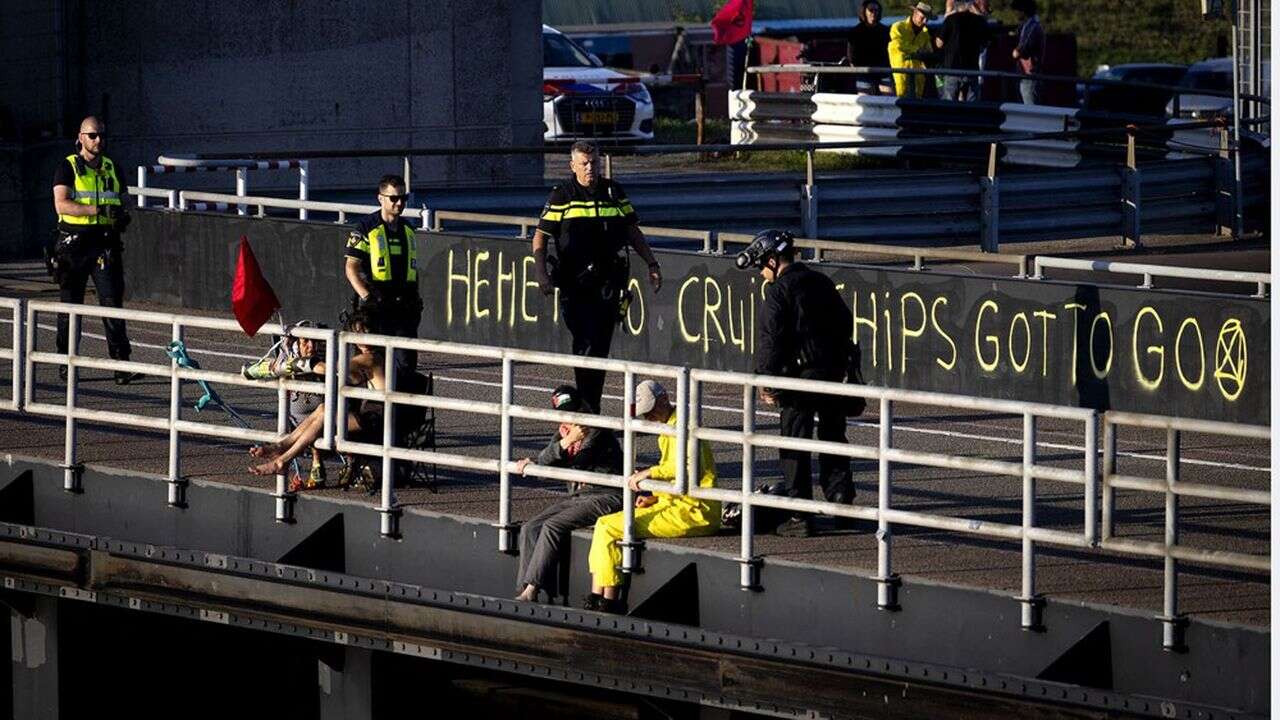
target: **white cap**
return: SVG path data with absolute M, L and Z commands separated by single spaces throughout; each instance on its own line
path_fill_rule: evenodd
M 657 382 L 653 380 L 646 380 L 636 385 L 635 396 L 634 416 L 641 416 L 653 410 L 659 397 L 667 397 L 667 391 Z

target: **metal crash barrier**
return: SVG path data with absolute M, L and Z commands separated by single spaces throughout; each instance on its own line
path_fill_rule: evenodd
M 1019 601 L 1022 628 L 1041 628 L 1044 598 L 1036 589 L 1036 547 L 1046 545 L 1164 560 L 1164 647 L 1181 647 L 1186 620 L 1177 613 L 1178 564 L 1188 562 L 1222 568 L 1269 573 L 1270 557 L 1179 545 L 1178 498 L 1186 496 L 1269 506 L 1269 492 L 1183 481 L 1179 433 L 1191 432 L 1268 441 L 1271 428 L 1003 400 L 663 365 L 309 328 L 290 328 L 292 335 L 326 341 L 325 372 L 322 381 L 246 380 L 237 373 L 181 368 L 175 360 L 165 365 L 89 358 L 79 350 L 83 318 L 118 318 L 168 327 L 175 342 L 190 328 L 239 332 L 233 320 L 57 303 L 0 298 L 0 306 L 13 310 L 12 346 L 0 352 L 24 370 L 20 406 L 25 412 L 66 419 L 65 488 L 78 490 L 77 426 L 86 422 L 169 433 L 169 505 L 182 505 L 181 436 L 199 435 L 257 442 L 274 440 L 278 433 L 181 419 L 181 383 L 201 380 L 259 389 L 277 394 L 277 431 L 284 432 L 288 390 L 322 394 L 326 416 L 318 448 L 381 458 L 380 531 L 389 537 L 400 534 L 392 462 L 402 460 L 498 476 L 498 551 L 511 552 L 515 548 L 512 515 L 512 424 L 515 419 L 575 423 L 623 434 L 624 472 L 618 476 L 532 465 L 525 470 L 528 476 L 621 488 L 627 510 L 622 570 L 638 571 L 643 543 L 633 534 L 634 498 L 625 481 L 634 469 L 636 433 L 675 436 L 678 473 L 673 483 L 644 480 L 641 488 L 741 504 L 740 586 L 758 590 L 760 559 L 754 552 L 754 511 L 767 508 L 863 520 L 876 524 L 878 606 L 889 611 L 899 607 L 899 579 L 892 566 L 894 528 L 915 527 L 1020 543 L 1023 562 Z M 399 349 L 500 362 L 501 394 L 498 403 L 348 386 L 343 382 L 354 345 L 384 347 L 388 388 L 395 384 L 394 350 Z M 1021 480 L 1022 523 L 1001 523 L 894 507 L 894 470 L 899 465 L 952 469 Z M 806 450 L 877 462 L 876 504 L 844 505 L 753 492 L 756 459 L 759 448 Z M 1022 417 L 1022 462 L 899 448 L 895 442 L 895 411 L 902 404 Z M 396 446 L 391 422 L 383 422 L 380 444 L 348 438 L 345 419 L 349 403 L 363 400 L 384 402 L 388 420 L 396 406 L 417 406 L 492 418 L 498 424 L 499 444 L 482 446 L 476 455 Z M 844 444 L 758 433 L 756 398 L 760 387 L 863 398 L 876 409 L 877 442 Z M 516 364 L 561 368 L 591 368 L 619 374 L 626 389 L 618 416 L 579 414 L 516 403 Z M 170 379 L 168 416 L 83 408 L 78 395 L 80 368 L 137 372 Z M 1120 427 L 1165 430 L 1168 443 L 1164 479 L 1119 474 L 1116 469 L 1116 436 Z M 1165 494 L 1165 539 L 1161 543 L 1116 536 L 1116 489 Z M 698 453 L 691 451 L 699 440 L 741 447 L 742 488 L 703 488 L 690 481 Z M 1040 526 L 1036 514 L 1038 481 L 1070 484 L 1083 489 L 1082 525 L 1078 532 Z M 1078 425 L 1084 434 L 1082 467 L 1054 467 L 1038 457 L 1038 424 L 1045 419 Z M 659 377 L 671 382 L 676 421 L 673 427 L 629 416 L 636 382 L 641 377 Z M 708 384 L 740 390 L 742 425 L 737 430 L 702 425 L 703 391 Z M 68 352 L 35 351 L 37 314 L 66 314 L 70 321 Z M 67 366 L 65 403 L 36 402 L 34 380 L 36 364 Z M 276 476 L 277 520 L 289 521 L 296 495 Z M 286 329 L 272 324 L 263 331 L 278 334 Z

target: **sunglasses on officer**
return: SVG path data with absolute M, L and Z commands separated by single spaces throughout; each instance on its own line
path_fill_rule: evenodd
M 379 193 L 380 196 L 388 199 L 388 201 L 394 204 L 407 202 L 408 194 L 397 194 Z

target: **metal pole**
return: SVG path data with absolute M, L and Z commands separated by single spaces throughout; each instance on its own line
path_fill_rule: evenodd
M 743 384 L 743 409 L 742 430 L 743 436 L 742 459 L 742 476 L 740 526 L 741 533 L 740 550 L 740 587 L 745 590 L 756 590 L 760 588 L 759 572 L 762 560 L 754 555 L 753 543 L 754 533 L 754 514 L 751 501 L 754 484 L 753 472 L 755 455 L 752 437 L 755 431 L 756 393 L 755 387 L 750 384 Z
M 1163 634 L 1162 647 L 1169 652 L 1183 649 L 1185 645 L 1185 619 L 1179 616 L 1177 598 L 1177 562 L 1172 553 L 1178 542 L 1178 526 L 1179 500 L 1176 490 L 1180 469 L 1180 431 L 1169 428 L 1167 436 L 1165 514 L 1165 538 L 1166 554 L 1164 560 Z
M 1117 437 L 1117 426 L 1104 419 L 1103 436 L 1102 494 L 1102 540 L 1109 540 L 1114 532 L 1114 489 L 1111 484 L 1111 478 L 1116 473 Z
M 514 365 L 511 357 L 503 356 L 502 361 L 502 376 L 500 428 L 500 455 L 499 474 L 500 488 L 498 528 L 498 551 L 504 553 L 510 553 L 514 548 L 511 518 L 511 481 L 510 476 L 512 419 L 509 412 L 513 397 L 513 387 Z
M 236 195 L 240 197 L 247 197 L 247 168 L 236 168 Z M 237 213 L 242 216 L 247 215 L 247 206 L 243 204 L 237 204 Z
M 336 360 L 338 356 L 338 332 L 330 329 L 325 348 L 325 412 L 323 438 L 330 451 L 336 450 L 335 426 L 338 415 L 337 410 L 337 396 L 339 377 L 336 366 Z
M 181 438 L 176 426 L 181 416 L 181 381 L 177 374 L 179 366 L 176 358 L 171 358 L 170 368 L 169 443 L 168 472 L 168 504 L 173 507 L 185 507 L 185 481 L 182 477 L 180 464 Z M 179 344 L 183 341 L 183 327 L 179 321 L 175 321 L 172 325 L 171 341 Z
M 75 493 L 81 492 L 80 477 L 80 468 L 76 461 L 77 427 L 74 413 L 77 403 L 77 392 L 78 370 L 74 360 L 77 356 L 80 336 L 80 316 L 75 312 L 69 312 L 68 316 L 67 375 L 65 394 L 65 434 L 64 457 L 64 491 Z
M 24 386 L 24 376 L 25 356 L 23 351 L 24 347 L 24 301 L 19 299 L 13 310 L 12 345 L 14 353 L 11 363 L 11 383 L 13 404 L 16 411 L 21 411 L 25 406 L 24 397 L 22 393 Z
M 1240 109 L 1241 111 L 1239 61 L 1238 54 L 1240 38 L 1239 21 L 1239 13 L 1237 9 L 1233 14 L 1232 21 L 1233 114 L 1232 124 L 1234 189 L 1233 196 L 1233 239 L 1240 240 L 1243 234 L 1243 193 L 1240 147 Z
M 1085 533 L 1087 541 L 1094 547 L 1098 544 L 1097 514 L 1098 476 L 1098 429 L 1099 417 L 1097 413 L 1092 413 L 1086 421 L 1085 426 L 1085 476 L 1086 482 L 1084 503 L 1085 521 Z
M 1029 537 L 1031 530 L 1036 526 L 1035 509 L 1036 483 L 1034 473 L 1037 455 L 1036 441 L 1037 419 L 1031 412 L 1025 412 L 1023 420 L 1023 508 L 1022 566 L 1021 627 L 1025 630 L 1033 630 L 1042 628 L 1042 614 L 1043 600 L 1035 593 L 1035 548 L 1033 540 Z
M 623 493 L 623 536 L 619 544 L 622 551 L 622 561 L 621 568 L 624 573 L 634 572 L 638 568 L 637 545 L 634 529 L 635 496 L 632 490 L 624 484 Z M 632 370 L 625 370 L 624 375 L 623 420 L 623 472 L 624 480 L 629 478 L 635 471 L 634 446 L 634 432 L 631 426 L 633 405 L 635 401 L 634 392 L 634 376 Z
M 382 442 L 383 447 L 380 510 L 381 516 L 380 532 L 383 537 L 398 537 L 397 510 L 394 506 L 395 500 L 393 493 L 394 477 L 394 462 L 388 451 L 394 444 L 394 420 L 395 410 L 394 405 L 388 398 L 384 403 L 383 433 Z M 385 387 L 388 392 L 396 388 L 394 348 L 386 345 L 384 372 L 386 382 Z
M 26 326 L 28 330 L 23 339 L 24 354 L 23 369 L 23 391 L 21 409 L 25 410 L 27 404 L 34 400 L 34 388 L 35 366 L 32 356 L 35 350 L 36 322 L 36 313 L 34 308 L 28 305 L 26 309 Z
M 612 169 L 612 156 L 607 153 L 603 154 L 604 167 L 603 174 L 606 179 L 611 179 L 613 174 Z
M 880 401 L 879 426 L 879 444 L 878 463 L 879 477 L 877 542 L 878 546 L 878 582 L 877 604 L 881 610 L 899 610 L 897 591 L 901 580 L 892 572 L 891 555 L 892 532 L 886 514 L 890 507 L 892 475 L 892 466 L 887 456 L 892 444 L 892 401 L 883 396 Z
M 288 485 L 288 467 L 287 463 L 280 473 L 276 473 L 275 512 L 275 521 L 285 523 L 293 523 L 293 511 L 294 494 L 289 492 Z M 283 385 L 278 385 L 277 392 L 277 432 L 282 438 L 287 431 L 288 413 L 288 394 Z
M 677 420 L 676 427 L 676 480 L 674 492 L 679 496 L 688 493 L 688 465 L 688 438 L 689 420 L 688 413 L 689 371 L 687 367 L 681 367 L 677 375 L 676 409 Z
M 309 160 L 301 160 L 299 163 L 299 193 L 298 198 L 300 202 L 306 202 L 309 198 Z M 298 216 L 300 220 L 308 220 L 308 210 L 304 207 L 300 207 Z
M 806 184 L 801 190 L 801 224 L 805 236 L 811 238 L 818 238 L 818 214 L 815 163 L 815 150 L 811 148 L 806 151 Z
M 137 187 L 142 191 L 146 189 L 147 185 L 147 168 L 143 165 L 139 165 L 137 171 Z M 146 193 L 140 192 L 137 198 L 137 208 L 146 208 Z
M 405 193 L 407 194 L 411 192 L 412 168 L 411 157 L 407 155 L 403 157 L 403 178 L 405 182 Z

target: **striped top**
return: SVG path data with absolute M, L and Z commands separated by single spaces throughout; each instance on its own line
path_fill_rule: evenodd
M 621 186 L 611 180 L 600 178 L 592 188 L 584 187 L 571 178 L 554 187 L 541 213 L 538 229 L 556 240 L 556 253 L 563 269 L 574 274 L 593 262 L 611 259 L 626 246 L 631 226 L 638 225 L 638 217 Z

